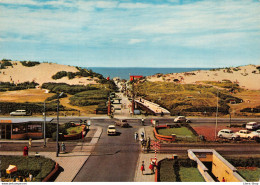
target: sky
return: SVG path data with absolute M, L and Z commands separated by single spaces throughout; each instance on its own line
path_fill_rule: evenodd
M 126 0 L 9 0 L 0 0 L 0 59 L 43 61 L 85 67 L 225 67 L 246 65 L 251 64 L 260 65 L 260 0 L 254 0 Z

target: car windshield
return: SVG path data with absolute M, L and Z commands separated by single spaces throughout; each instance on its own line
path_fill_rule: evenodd
M 113 126 L 109 126 L 109 129 L 115 129 L 115 127 Z

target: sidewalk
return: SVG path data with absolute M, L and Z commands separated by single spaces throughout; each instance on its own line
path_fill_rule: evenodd
M 146 153 L 140 152 L 139 157 L 137 162 L 135 175 L 134 182 L 155 182 L 155 174 L 151 174 L 151 170 L 149 168 L 149 164 L 150 166 L 151 159 L 155 157 L 155 154 L 153 153 Z M 153 127 L 147 127 L 147 126 L 139 129 L 138 131 L 139 137 L 142 131 L 143 132 L 145 133 L 145 138 L 151 137 L 150 138 L 151 140 L 155 140 L 153 133 Z M 170 158 L 172 157 L 171 154 L 158 154 L 157 152 L 157 162 L 165 158 Z M 141 168 L 142 161 L 144 161 L 145 168 L 144 175 L 142 175 Z
M 97 130 L 92 138 L 91 142 L 89 143 L 85 142 L 85 143 L 78 142 L 77 146 L 75 147 L 71 153 L 59 154 L 59 157 L 56 157 L 56 152 L 40 152 L 39 154 L 48 158 L 50 158 L 58 163 L 64 170 L 59 175 L 56 179 L 55 182 L 71 182 L 75 177 L 87 160 L 94 148 L 96 144 L 102 133 L 102 129 L 101 127 L 91 126 L 90 130 L 91 129 L 95 129 Z M 17 152 L 9 151 L 11 152 L 0 151 L 0 155 L 22 155 L 22 151 Z M 31 156 L 35 155 L 35 152 L 29 152 L 30 157 Z M 85 136 L 88 137 L 88 134 Z

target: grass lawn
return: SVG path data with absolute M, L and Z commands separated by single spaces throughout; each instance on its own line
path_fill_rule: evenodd
M 160 182 L 175 182 L 176 180 L 176 176 L 174 172 L 173 164 L 173 160 L 163 160 L 162 162 L 161 160 L 160 176 Z
M 52 160 L 47 158 L 41 157 L 35 158 L 37 157 L 31 156 L 27 157 L 21 156 L 0 156 L 1 162 L 0 168 L 1 170 L 1 178 L 8 178 L 9 176 L 10 175 L 6 174 L 6 169 L 7 169 L 9 165 L 16 165 L 18 170 L 17 172 L 13 172 L 12 175 L 12 179 L 15 175 L 16 177 L 20 176 L 24 177 L 28 177 L 30 172 L 34 178 L 35 176 L 34 181 L 40 181 L 43 179 L 51 172 L 55 165 L 55 162 Z
M 181 166 L 181 164 L 185 165 L 184 162 L 188 160 L 186 159 L 179 159 L 180 163 L 179 170 L 174 169 L 175 160 L 167 159 L 163 159 L 165 160 L 160 161 L 159 180 L 161 182 L 177 182 L 177 176 L 181 177 L 180 178 L 179 182 L 205 182 L 204 178 L 201 175 L 196 167 L 195 167 L 189 166 L 191 167 L 185 167 Z
M 188 168 L 184 167 L 180 167 L 180 171 L 179 171 L 182 182 L 205 182 L 204 178 L 201 175 L 197 168 L 191 168 L 193 167 Z
M 247 180 L 245 181 L 252 182 L 258 182 L 260 177 L 260 168 L 255 169 L 257 170 L 240 169 L 237 171 Z
M 81 126 L 77 126 L 75 127 L 71 127 L 67 129 L 68 135 L 76 134 L 81 133 L 82 129 L 82 127 Z
M 174 128 L 162 129 L 158 129 L 158 133 L 161 135 L 171 136 L 172 134 L 176 134 L 177 137 L 182 137 L 187 136 L 192 138 L 196 138 L 196 136 L 186 127 L 183 127 L 179 128 Z

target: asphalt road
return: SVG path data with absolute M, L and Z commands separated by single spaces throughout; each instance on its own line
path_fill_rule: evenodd
M 134 182 L 135 169 L 139 154 L 139 143 L 136 143 L 134 139 L 134 132 L 136 132 L 138 128 L 136 125 L 131 128 L 122 128 L 116 127 L 119 135 L 113 136 L 107 136 L 106 131 L 107 126 L 103 126 L 103 132 L 100 139 L 93 152 L 87 161 L 77 175 L 74 180 L 74 182 Z M 94 125 L 101 125 L 101 122 Z

